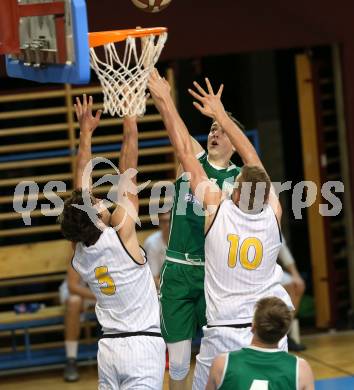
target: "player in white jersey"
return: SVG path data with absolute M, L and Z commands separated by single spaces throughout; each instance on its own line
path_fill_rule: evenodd
M 100 112 L 93 118 L 92 111 L 92 97 L 87 104 L 85 94 L 82 103 L 77 98 L 76 112 L 80 125 L 80 142 L 77 160 L 76 189 L 70 198 L 66 200 L 63 212 L 60 217 L 61 229 L 65 238 L 77 244 L 72 262 L 74 268 L 88 285 L 96 297 L 96 314 L 103 331 L 103 335 L 98 344 L 98 369 L 100 390 L 149 389 L 153 390 L 162 389 L 165 364 L 165 344 L 160 333 L 159 307 L 157 295 L 152 275 L 144 251 L 139 246 L 135 228 L 135 218 L 130 216 L 138 213 L 138 197 L 127 190 L 124 198 L 125 204 L 119 205 L 111 215 L 101 202 L 91 194 L 91 177 L 88 184 L 83 181 L 84 167 L 91 163 L 91 136 L 99 122 Z M 136 169 L 138 156 L 138 139 L 136 118 L 125 118 L 123 124 L 123 142 L 120 155 L 119 170 L 122 175 L 130 168 Z M 84 204 L 85 194 L 92 202 L 85 211 L 74 206 Z M 91 219 L 93 214 L 99 217 L 94 224 Z M 120 226 L 118 232 L 110 226 Z M 136 185 L 136 177 L 133 179 Z
M 208 93 L 195 82 L 198 92 L 189 91 L 200 103 L 193 103 L 202 113 L 211 117 L 219 124 L 241 156 L 246 156 L 243 161 L 245 165 L 237 178 L 231 199 L 227 199 L 218 187 L 209 181 L 205 172 L 194 155 L 188 131 L 177 111 L 165 104 L 165 97 L 169 92 L 169 87 L 166 81 L 160 78 L 157 73 L 153 73 L 149 84 L 152 96 L 162 116 L 172 143 L 185 172 L 189 172 L 192 191 L 203 204 L 206 212 L 205 273 L 205 293 L 207 305 L 207 326 L 203 328 L 204 335 L 198 356 L 193 384 L 193 390 L 205 389 L 211 364 L 214 358 L 221 353 L 239 349 L 250 344 L 252 337 L 251 326 L 255 304 L 259 299 L 270 296 L 277 296 L 293 309 L 290 298 L 280 283 L 282 271 L 276 262 L 281 243 L 281 236 L 278 224 L 281 218 L 281 209 L 278 199 L 271 190 L 271 182 L 260 161 L 254 148 L 250 148 L 248 139 L 229 118 L 221 102 L 222 86 L 215 95 L 208 79 L 206 79 Z M 279 348 L 286 350 L 286 336 L 279 344 Z

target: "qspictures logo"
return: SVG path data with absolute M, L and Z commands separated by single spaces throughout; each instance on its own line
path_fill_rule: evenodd
M 87 213 L 93 223 L 97 226 L 100 213 L 105 210 L 114 207 L 121 207 L 125 213 L 121 223 L 114 228 L 118 231 L 128 216 L 141 226 L 141 221 L 134 205 L 131 201 L 129 195 L 137 195 L 151 184 L 150 180 L 138 185 L 136 184 L 137 170 L 131 168 L 122 173 L 109 159 L 97 157 L 87 164 L 83 173 L 82 184 L 83 204 L 72 205 Z M 187 204 L 192 203 L 195 214 L 204 215 L 215 212 L 216 206 L 208 206 L 205 210 L 202 206 L 206 191 L 220 191 L 214 180 L 206 180 L 198 185 L 193 195 L 190 189 L 190 173 L 184 173 L 179 188 L 179 194 L 175 193 L 175 186 L 173 182 L 167 181 L 157 181 L 151 187 L 148 207 L 152 223 L 158 225 L 158 214 L 170 211 L 173 205 L 168 199 L 176 199 L 176 215 L 185 215 L 187 211 Z M 313 181 L 303 181 L 296 183 L 287 180 L 286 182 L 272 182 L 272 192 L 276 196 L 285 191 L 291 191 L 291 209 L 295 219 L 302 219 L 304 215 L 304 210 L 314 204 L 320 195 L 321 199 L 318 210 L 321 216 L 332 217 L 337 216 L 342 210 L 342 203 L 338 194 L 344 192 L 344 184 L 339 181 L 328 181 L 319 188 Z M 32 223 L 31 212 L 37 209 L 40 190 L 38 184 L 33 181 L 22 181 L 16 185 L 13 200 L 13 210 L 21 214 L 24 224 L 29 227 Z M 64 201 L 59 194 L 67 192 L 66 183 L 61 181 L 50 181 L 43 187 L 43 195 L 49 202 L 40 205 L 41 213 L 45 216 L 59 216 L 64 210 Z M 114 173 L 105 175 L 91 185 L 92 172 L 95 166 L 102 163 L 107 164 L 113 169 Z M 257 183 L 253 208 L 262 208 L 266 187 L 266 183 Z M 111 187 L 106 197 L 95 203 L 91 195 L 102 183 Z M 251 183 L 242 183 L 242 190 L 240 200 L 240 205 L 248 205 L 251 192 Z M 238 181 L 223 186 L 224 197 L 229 197 L 238 186 Z

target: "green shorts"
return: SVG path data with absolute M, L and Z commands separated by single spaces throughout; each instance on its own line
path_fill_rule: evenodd
M 204 292 L 204 277 L 205 273 L 204 266 L 189 265 L 172 262 L 166 260 L 161 270 L 160 290 L 161 314 L 161 327 L 162 335 L 166 343 L 171 343 L 189 339 L 192 339 L 195 335 L 198 327 L 203 327 L 206 323 L 206 306 Z

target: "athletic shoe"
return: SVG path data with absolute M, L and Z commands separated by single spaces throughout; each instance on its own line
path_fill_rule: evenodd
M 294 339 L 288 336 L 288 350 L 294 352 L 298 352 L 303 351 L 307 349 L 306 346 L 300 343 L 296 343 Z
M 76 359 L 72 358 L 68 358 L 67 361 L 66 365 L 64 369 L 64 380 L 67 382 L 74 382 L 78 380 L 79 380 L 79 375 L 77 367 Z

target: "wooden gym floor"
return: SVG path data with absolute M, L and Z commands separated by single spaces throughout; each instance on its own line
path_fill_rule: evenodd
M 308 360 L 314 372 L 316 380 L 320 380 L 316 384 L 316 390 L 322 390 L 329 389 L 333 390 L 354 389 L 354 331 L 337 333 L 330 333 L 303 337 L 302 341 L 307 345 L 308 349 L 303 353 L 298 355 Z M 90 366 L 88 367 L 80 367 L 80 372 L 81 378 L 79 382 L 73 383 L 66 383 L 62 381 L 62 370 L 50 371 L 45 371 L 41 373 L 25 374 L 17 374 L 16 376 L 0 377 L 1 390 L 17 390 L 19 385 L 25 386 L 26 390 L 50 389 L 53 390 L 92 390 L 97 389 L 97 370 L 96 366 Z M 164 389 L 168 390 L 167 381 L 167 374 L 166 372 Z M 341 379 L 329 380 L 332 378 L 343 378 Z

